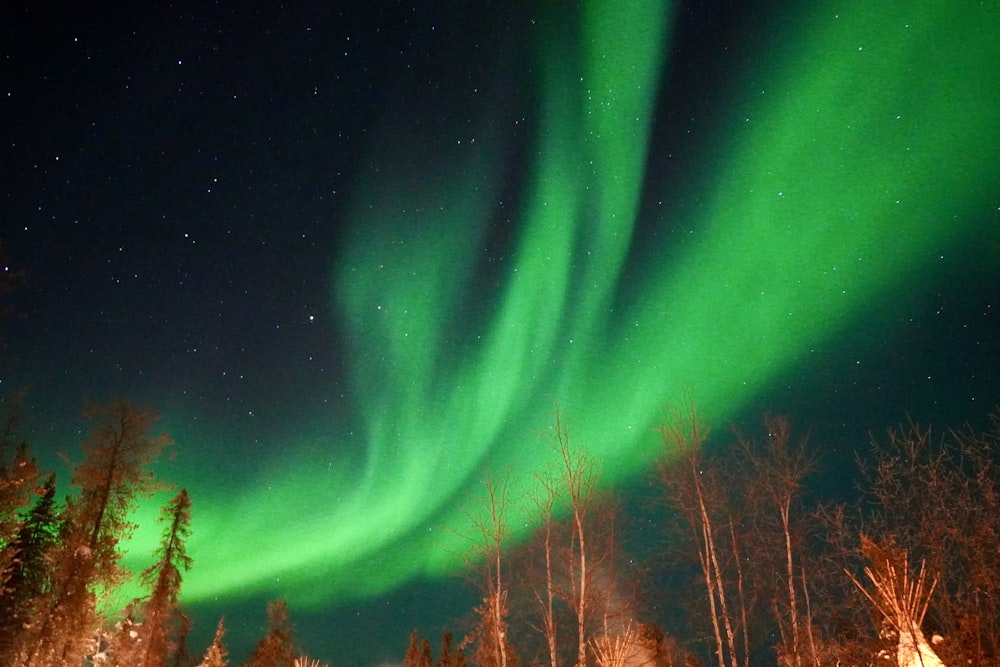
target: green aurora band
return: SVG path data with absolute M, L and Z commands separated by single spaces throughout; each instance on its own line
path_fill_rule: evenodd
M 544 434 L 557 399 L 575 439 L 600 461 L 602 478 L 612 483 L 642 473 L 655 451 L 654 428 L 665 402 L 677 402 L 689 390 L 709 421 L 724 420 L 801 363 L 808 353 L 856 325 L 892 291 L 921 275 L 943 249 L 967 247 L 995 215 L 999 143 L 1000 4 L 949 2 L 824 3 L 785 18 L 763 59 L 740 73 L 721 116 L 723 154 L 702 169 L 699 205 L 653 223 L 690 233 L 659 236 L 662 247 L 634 247 L 642 188 L 659 187 L 669 199 L 670 184 L 649 185 L 646 166 L 673 10 L 664 2 L 610 3 L 594 0 L 578 16 L 546 15 L 537 20 L 537 119 L 515 239 L 497 280 L 483 277 L 483 251 L 502 185 L 506 145 L 490 133 L 487 108 L 475 146 L 430 149 L 412 137 L 396 137 L 387 154 L 396 166 L 359 185 L 350 235 L 333 271 L 335 307 L 347 331 L 359 427 L 323 423 L 238 494 L 192 480 L 195 520 L 189 550 L 196 564 L 183 583 L 188 604 L 223 597 L 281 594 L 298 606 L 381 594 L 414 578 L 452 572 L 469 543 L 460 535 L 480 499 L 480 480 L 507 470 L 523 486 L 554 459 Z M 129 548 L 138 570 L 154 547 L 157 531 L 142 530 Z M 365 454 L 328 465 L 330 451 L 362 437 Z M 144 525 L 157 511 L 151 505 L 140 513 Z M 185 435 L 176 433 L 183 465 Z M 529 515 L 512 522 L 528 531 Z

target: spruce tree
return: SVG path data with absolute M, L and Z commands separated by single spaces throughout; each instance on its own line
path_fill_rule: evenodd
M 291 667 L 293 663 L 294 637 L 286 602 L 279 598 L 267 604 L 268 630 L 266 634 L 257 644 L 251 656 L 251 661 L 244 667 Z
M 224 619 L 220 618 L 218 622 L 217 629 L 213 640 L 206 652 L 204 657 L 197 667 L 226 667 L 228 663 L 227 657 L 228 652 L 223 640 L 225 633 Z
M 15 446 L 12 458 L 8 462 L 6 454 L 14 441 L 14 427 L 17 419 L 11 415 L 6 421 L 0 434 L 0 592 L 11 573 L 11 569 L 17 558 L 16 549 L 14 544 L 16 536 L 23 524 L 23 511 L 31 505 L 33 496 L 38 493 L 38 485 L 40 474 L 36 461 L 29 455 L 27 444 L 22 441 Z
M 407 649 L 405 654 L 403 663 L 404 667 L 419 667 L 420 657 L 420 639 L 415 628 L 410 635 Z
M 143 584 L 151 587 L 151 593 L 143 608 L 143 621 L 140 636 L 143 640 L 144 654 L 140 664 L 146 667 L 159 667 L 166 664 L 166 660 L 171 648 L 170 634 L 174 624 L 177 620 L 176 611 L 182 579 L 182 572 L 190 569 L 192 561 L 186 552 L 185 543 L 190 534 L 191 502 L 186 490 L 181 490 L 162 511 L 161 520 L 165 525 L 162 543 L 156 554 L 159 559 L 142 573 L 141 580 Z
M 60 524 L 55 501 L 55 474 L 50 474 L 41 489 L 42 493 L 31 510 L 22 520 L 21 528 L 9 546 L 14 556 L 5 583 L 0 593 L 0 664 L 13 664 L 26 627 L 34 621 L 37 608 L 49 588 L 51 576 L 51 565 L 49 556 L 59 540 Z

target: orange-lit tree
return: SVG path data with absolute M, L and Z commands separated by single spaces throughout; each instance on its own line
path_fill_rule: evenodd
M 54 554 L 53 578 L 45 599 L 39 606 L 38 617 L 28 633 L 28 641 L 22 663 L 27 667 L 56 667 L 64 665 L 79 665 L 82 659 L 97 648 L 94 643 L 99 633 L 98 594 L 117 588 L 129 575 L 119 565 L 121 555 L 120 544 L 130 536 L 135 526 L 128 518 L 141 498 L 149 497 L 159 486 L 149 467 L 171 441 L 165 434 L 153 435 L 151 431 L 158 417 L 149 410 L 137 407 L 125 399 L 117 398 L 104 405 L 90 404 L 84 413 L 93 424 L 88 441 L 83 444 L 84 460 L 74 469 L 72 482 L 80 492 L 69 501 L 65 513 L 65 530 Z

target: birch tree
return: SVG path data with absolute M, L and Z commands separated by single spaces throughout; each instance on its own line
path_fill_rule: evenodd
M 748 476 L 744 497 L 748 535 L 747 557 L 752 566 L 747 573 L 753 584 L 768 602 L 779 637 L 778 653 L 781 663 L 793 667 L 801 667 L 806 662 L 812 662 L 817 652 L 810 609 L 807 609 L 808 577 L 803 556 L 805 536 L 801 520 L 805 514 L 799 504 L 801 491 L 805 478 L 815 467 L 805 437 L 793 441 L 789 419 L 782 416 L 767 414 L 763 418 L 766 434 L 762 443 L 737 432 L 745 472 Z
M 480 515 L 470 516 L 475 530 L 480 535 L 473 550 L 473 560 L 482 560 L 483 578 L 483 602 L 475 609 L 478 619 L 475 629 L 459 644 L 460 651 L 471 644 L 475 647 L 472 656 L 473 661 L 481 667 L 506 667 L 513 662 L 512 649 L 510 644 L 507 607 L 509 588 L 506 578 L 506 568 L 503 551 L 508 532 L 507 524 L 509 477 L 505 476 L 498 481 L 486 480 L 484 486 L 486 496 Z
M 667 494 L 669 502 L 682 516 L 696 549 L 698 567 L 705 590 L 717 667 L 746 667 L 749 660 L 749 648 L 746 640 L 747 620 L 747 604 L 743 594 L 745 589 L 738 551 L 734 517 L 727 512 L 722 483 L 704 464 L 702 451 L 709 431 L 701 422 L 692 403 L 685 412 L 675 408 L 668 411 L 658 429 L 663 449 L 658 466 L 659 479 Z M 727 578 L 735 579 L 735 594 L 727 584 Z M 734 563 L 735 573 L 727 574 L 727 563 Z

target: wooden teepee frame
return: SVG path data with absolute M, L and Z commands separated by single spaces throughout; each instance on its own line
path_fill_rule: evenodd
M 898 634 L 898 662 L 901 667 L 945 667 L 922 633 L 921 626 L 938 580 L 937 575 L 927 584 L 925 562 L 922 561 L 915 580 L 910 575 L 907 551 L 902 551 L 900 573 L 888 557 L 884 562 L 884 570 L 877 571 L 867 566 L 864 572 L 874 586 L 874 591 L 867 590 L 851 573 L 847 572 L 852 581 L 895 630 Z

